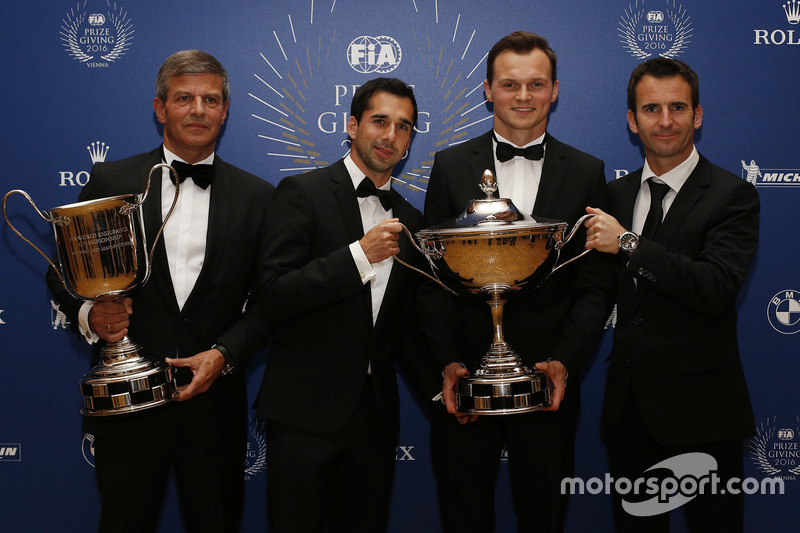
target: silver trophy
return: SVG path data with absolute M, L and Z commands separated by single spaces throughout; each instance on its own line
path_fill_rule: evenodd
M 491 171 L 486 170 L 480 184 L 486 198 L 471 201 L 463 213 L 451 221 L 418 231 L 415 240 L 406 227 L 405 232 L 419 252 L 425 255 L 433 272 L 433 276 L 401 261 L 406 266 L 428 277 L 454 294 L 487 294 L 493 322 L 493 342 L 481 361 L 480 368 L 471 376 L 459 379 L 456 388 L 458 412 L 473 414 L 508 414 L 534 411 L 550 406 L 552 384 L 543 372 L 530 370 L 523 365 L 520 358 L 504 339 L 503 324 L 504 293 L 537 287 L 557 270 L 586 254 L 588 250 L 558 265 L 561 249 L 570 241 L 584 221 L 595 215 L 586 215 L 579 219 L 565 239 L 566 222 L 537 218 L 520 213 L 510 199 L 492 197 L 498 186 Z
M 176 170 L 165 164 L 156 164 L 149 172 L 146 189 L 143 194 L 129 194 L 81 202 L 57 207 L 49 211 L 40 211 L 26 191 L 12 190 L 4 196 L 2 206 L 4 218 L 14 232 L 40 253 L 53 267 L 67 290 L 76 298 L 95 301 L 116 300 L 146 283 L 150 275 L 152 254 L 177 201 L 179 189 Z M 101 362 L 81 378 L 80 387 L 83 399 L 82 413 L 86 415 L 103 416 L 133 412 L 164 404 L 175 397 L 177 388 L 171 367 L 165 363 L 147 360 L 140 355 L 141 347 L 126 335 L 122 340 L 106 344 L 101 351 Z M 6 211 L 7 200 L 14 194 L 22 194 L 41 217 L 52 225 L 58 250 L 60 266 L 56 266 L 45 253 L 18 231 L 9 220 Z M 176 192 L 172 205 L 159 230 L 148 254 L 141 206 L 147 198 L 153 173 L 166 167 L 176 179 Z

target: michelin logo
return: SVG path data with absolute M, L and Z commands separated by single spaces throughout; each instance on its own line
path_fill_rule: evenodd
M 758 187 L 795 187 L 800 186 L 800 169 L 765 169 L 760 167 L 755 160 L 751 160 L 748 164 L 745 160 L 741 160 L 742 170 L 742 178 Z

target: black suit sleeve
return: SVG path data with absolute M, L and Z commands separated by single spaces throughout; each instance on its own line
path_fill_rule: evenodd
M 218 337 L 217 341 L 226 347 L 236 367 L 244 365 L 249 357 L 266 344 L 271 332 L 271 325 L 266 322 L 259 306 L 259 298 L 262 296 L 257 289 L 260 284 L 258 277 L 261 273 L 261 266 L 266 260 L 268 232 L 268 214 L 272 208 L 272 200 L 274 189 L 270 183 L 263 195 L 263 209 L 253 215 L 260 215 L 260 220 L 252 222 L 260 224 L 260 236 L 258 253 L 256 255 L 256 266 L 251 275 L 251 288 L 244 312 L 240 318 L 234 322 Z
M 315 201 L 309 187 L 295 176 L 283 178 L 277 189 L 268 224 L 268 246 L 264 265 L 262 293 L 266 294 L 262 308 L 269 320 L 280 321 L 296 317 L 339 301 L 363 290 L 363 284 L 347 243 L 320 254 L 318 248 L 325 248 L 326 243 L 322 243 L 325 220 L 317 219 L 327 214 L 314 212 Z
M 754 187 L 745 181 L 735 180 L 735 184 L 716 205 L 717 209 L 705 223 L 705 227 L 693 234 L 698 240 L 694 243 L 691 235 L 686 235 L 682 243 L 685 253 L 671 252 L 663 245 L 645 238 L 631 257 L 626 269 L 632 275 L 637 277 L 641 269 L 649 271 L 655 279 L 655 283 L 641 277 L 638 282 L 650 285 L 650 289 L 668 298 L 673 299 L 692 312 L 715 315 L 726 312 L 733 306 L 757 247 L 758 241 L 760 202 Z
M 550 357 L 563 363 L 571 374 L 579 372 L 588 358 L 593 353 L 602 332 L 602 327 L 611 313 L 615 283 L 612 258 L 607 254 L 603 254 L 593 251 L 564 268 L 575 268 L 570 288 L 571 294 L 563 297 L 570 297 L 572 304 L 564 319 Z M 588 206 L 607 209 L 607 189 L 604 172 L 604 166 L 601 161 L 593 171 L 592 184 L 586 199 Z M 560 262 L 576 256 L 583 252 L 586 239 L 586 227 L 580 226 L 569 245 L 564 248 Z

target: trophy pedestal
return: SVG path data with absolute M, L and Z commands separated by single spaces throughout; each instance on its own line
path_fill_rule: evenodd
M 508 288 L 500 285 L 493 285 L 488 291 L 492 296 L 488 303 L 492 313 L 494 333 L 494 341 L 489 350 L 482 359 L 481 366 L 473 376 L 458 379 L 455 389 L 457 409 L 460 413 L 486 415 L 515 414 L 535 411 L 551 406 L 550 397 L 552 385 L 544 373 L 538 371 L 532 372 L 522 365 L 521 359 L 504 340 L 503 327 L 503 309 L 505 302 L 499 295 Z
M 473 376 L 458 379 L 455 390 L 457 405 L 457 409 L 460 413 L 486 415 L 500 415 L 533 412 L 550 406 L 550 394 L 552 386 L 544 372 L 532 372 L 520 364 L 515 352 L 509 352 L 517 359 L 511 368 L 503 368 L 507 365 L 492 360 L 492 356 L 487 354 L 481 367 Z
M 134 412 L 157 406 L 171 401 L 176 396 L 177 388 L 172 367 L 162 362 L 157 363 L 143 358 L 138 354 L 140 347 L 126 337 L 116 343 L 108 344 L 102 351 L 102 361 L 80 379 L 80 386 L 83 402 L 82 414 L 92 416 L 106 416 Z

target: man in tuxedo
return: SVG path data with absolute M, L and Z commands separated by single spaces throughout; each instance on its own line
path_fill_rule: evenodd
M 753 185 L 712 164 L 697 152 L 692 135 L 702 124 L 703 110 L 699 103 L 699 85 L 696 73 L 684 62 L 658 57 L 641 64 L 633 71 L 628 87 L 628 125 L 639 136 L 644 148 L 644 167 L 609 184 L 609 210 L 587 209 L 598 215 L 588 222 L 586 247 L 610 254 L 616 259 L 617 319 L 608 367 L 601 425 L 607 439 L 610 472 L 615 479 L 625 477 L 632 481 L 649 476 L 643 473 L 656 464 L 683 454 L 694 454 L 673 460 L 672 474 L 690 469 L 695 477 L 711 472 L 725 483 L 732 478 L 743 479 L 743 438 L 754 434 L 753 415 L 738 350 L 735 303 L 758 244 L 759 199 Z M 684 506 L 691 531 L 743 531 L 743 494 L 714 495 L 708 489 Z M 614 516 L 618 531 L 668 531 L 670 503 L 647 507 L 651 494 L 613 494 Z
M 509 296 L 504 315 L 505 338 L 528 368 L 546 372 L 554 384 L 551 407 L 539 412 L 498 416 L 469 416 L 457 413 L 453 388 L 457 378 L 474 371 L 492 340 L 492 319 L 485 297 L 465 296 L 453 298 L 441 291 L 437 306 L 428 305 L 423 309 L 433 353 L 444 376 L 443 395 L 449 416 L 441 410 L 432 420 L 432 457 L 438 485 L 442 523 L 445 532 L 489 532 L 494 530 L 494 492 L 502 449 L 507 446 L 513 500 L 519 531 L 561 531 L 568 503 L 560 490 L 561 479 L 573 473 L 574 441 L 580 401 L 579 384 L 580 371 L 593 352 L 608 315 L 606 288 L 611 277 L 610 264 L 602 254 L 591 254 L 555 273 L 537 289 Z M 487 56 L 486 98 L 493 104 L 493 130 L 436 154 L 425 201 L 425 226 L 437 225 L 462 213 L 470 200 L 483 197 L 478 182 L 487 168 L 497 176 L 500 197 L 511 198 L 518 209 L 534 216 L 565 221 L 572 225 L 584 214 L 586 206 L 605 202 L 604 162 L 556 140 L 546 130 L 551 105 L 558 97 L 559 83 L 556 76 L 556 55 L 543 37 L 529 32 L 515 32 L 496 43 Z M 562 261 L 583 251 L 582 236 L 562 250 Z
M 351 142 L 350 154 L 330 166 L 281 180 L 268 219 L 268 259 L 266 263 L 264 313 L 274 323 L 275 335 L 257 404 L 259 414 L 267 418 L 267 506 L 271 532 L 319 532 L 376 533 L 387 529 L 399 423 L 398 396 L 393 360 L 409 355 L 406 341 L 413 338 L 413 290 L 417 275 L 394 259 L 417 262 L 419 256 L 406 238 L 400 238 L 401 222 L 413 233 L 421 228 L 422 214 L 391 188 L 391 170 L 407 153 L 418 114 L 413 90 L 397 78 L 376 78 L 362 85 L 354 94 L 347 129 Z
M 244 467 L 247 431 L 247 397 L 242 369 L 250 356 L 267 340 L 268 326 L 252 300 L 247 302 L 265 251 L 265 216 L 273 191 L 272 185 L 225 162 L 214 153 L 216 139 L 228 113 L 230 87 L 225 69 L 213 56 L 195 49 L 175 53 L 162 64 L 156 80 L 155 115 L 163 126 L 163 144 L 153 151 L 119 161 L 96 164 L 80 196 L 81 201 L 143 191 L 152 166 L 164 161 L 181 170 L 180 196 L 152 257 L 152 274 L 147 284 L 120 301 L 79 302 L 69 295 L 52 270 L 47 276 L 52 292 L 76 328 L 94 345 L 95 363 L 101 347 L 128 334 L 142 346 L 142 354 L 153 360 L 165 360 L 176 368 L 179 396 L 167 404 L 132 413 L 84 417 L 84 430 L 94 435 L 95 467 L 102 503 L 99 531 L 155 532 L 170 469 L 174 469 L 181 510 L 187 532 L 238 531 L 244 500 Z M 174 197 L 175 186 L 166 170 L 154 173 L 148 200 L 142 206 L 147 241 L 152 243 Z

